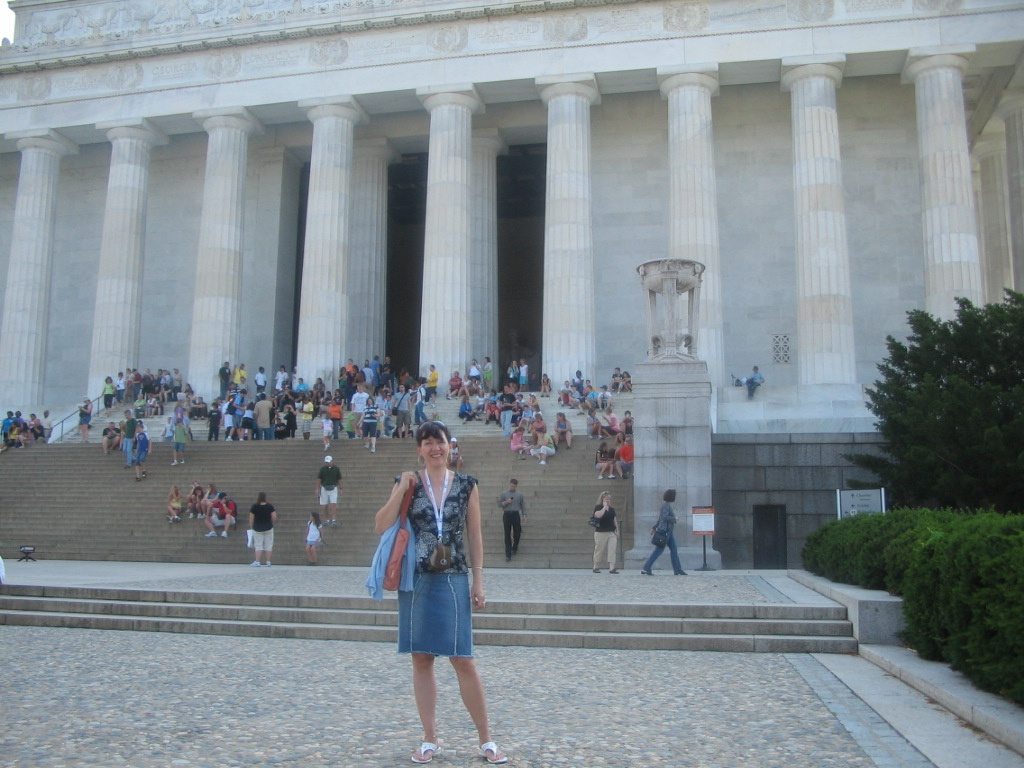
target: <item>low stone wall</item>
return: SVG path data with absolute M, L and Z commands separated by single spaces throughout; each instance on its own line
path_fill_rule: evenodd
M 902 646 L 901 634 L 905 627 L 902 611 L 902 599 L 880 590 L 870 590 L 846 584 L 839 584 L 801 570 L 792 570 L 787 573 L 795 581 L 845 606 L 853 628 L 853 633 L 859 644 Z
M 846 454 L 877 453 L 883 441 L 877 433 L 831 433 L 827 434 L 717 434 L 712 436 L 712 500 L 717 512 L 714 546 L 722 555 L 723 567 L 733 569 L 802 567 L 802 551 L 806 537 L 836 516 L 836 489 L 847 489 L 850 479 L 871 483 L 874 478 L 845 459 Z M 758 505 L 779 505 L 785 507 L 785 561 L 768 565 L 754 562 L 754 507 Z

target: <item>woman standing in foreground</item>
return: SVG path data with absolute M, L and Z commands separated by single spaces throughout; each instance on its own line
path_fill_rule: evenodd
M 483 547 L 477 479 L 447 470 L 451 439 L 444 424 L 434 421 L 422 424 L 416 432 L 417 451 L 426 468 L 418 472 L 404 472 L 397 481 L 386 504 L 376 513 L 375 526 L 378 535 L 386 531 L 399 516 L 401 502 L 407 487 L 415 488 L 408 516 L 413 532 L 417 562 L 413 591 L 398 591 L 399 613 L 398 652 L 412 654 L 414 696 L 423 729 L 423 742 L 410 759 L 415 763 L 429 763 L 440 750 L 436 729 L 437 689 L 433 664 L 438 656 L 448 657 L 457 675 L 462 700 L 478 731 L 481 756 L 494 765 L 509 760 L 491 739 L 483 684 L 473 658 L 471 609 L 482 609 L 486 604 L 483 586 Z M 431 567 L 431 558 L 439 544 L 451 548 L 444 562 Z
M 667 534 L 666 545 L 656 546 L 640 571 L 644 575 L 652 576 L 652 566 L 668 546 L 674 575 L 686 575 L 679 558 L 674 535 L 674 529 L 677 519 L 671 504 L 676 498 L 676 489 L 668 489 L 663 496 L 663 502 L 658 521 L 651 530 L 652 536 L 657 530 Z

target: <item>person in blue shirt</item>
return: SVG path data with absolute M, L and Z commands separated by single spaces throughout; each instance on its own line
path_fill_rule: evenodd
M 136 481 L 139 482 L 146 477 L 145 465 L 149 450 L 150 442 L 148 434 L 144 423 L 140 419 L 136 426 L 135 443 L 134 447 L 135 451 L 133 462 L 135 469 Z

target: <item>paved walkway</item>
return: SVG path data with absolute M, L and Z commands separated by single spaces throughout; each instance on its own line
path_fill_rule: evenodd
M 261 766 L 371 768 L 405 766 L 420 737 L 406 661 L 387 644 L 222 637 L 0 626 L 5 669 L 0 678 L 0 763 L 11 768 L 109 766 L 136 768 Z M 585 650 L 487 646 L 476 650 L 487 689 L 494 737 L 510 752 L 513 767 L 674 768 L 897 768 L 1024 768 L 1024 758 L 989 740 L 860 656 Z M 775 572 L 715 572 L 680 578 L 582 572 L 494 570 L 487 573 L 489 598 L 744 602 L 828 602 L 824 598 Z M 8 583 L 361 595 L 365 569 L 123 563 L 8 563 Z M 442 766 L 478 765 L 471 722 L 459 702 L 453 673 L 439 665 L 440 718 L 443 752 L 433 763 Z

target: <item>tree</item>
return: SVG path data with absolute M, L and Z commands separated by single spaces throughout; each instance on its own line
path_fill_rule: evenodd
M 898 504 L 946 506 L 960 508 L 992 508 L 1005 512 L 1024 512 L 1024 295 L 1007 290 L 1004 301 L 979 307 L 959 298 L 955 319 L 943 322 L 920 310 L 908 312 L 909 336 L 905 343 L 887 336 L 888 356 L 878 367 L 882 377 L 868 393 L 870 409 L 877 418 L 876 425 L 887 443 L 879 456 L 860 454 L 848 457 L 856 465 L 875 472 Z

